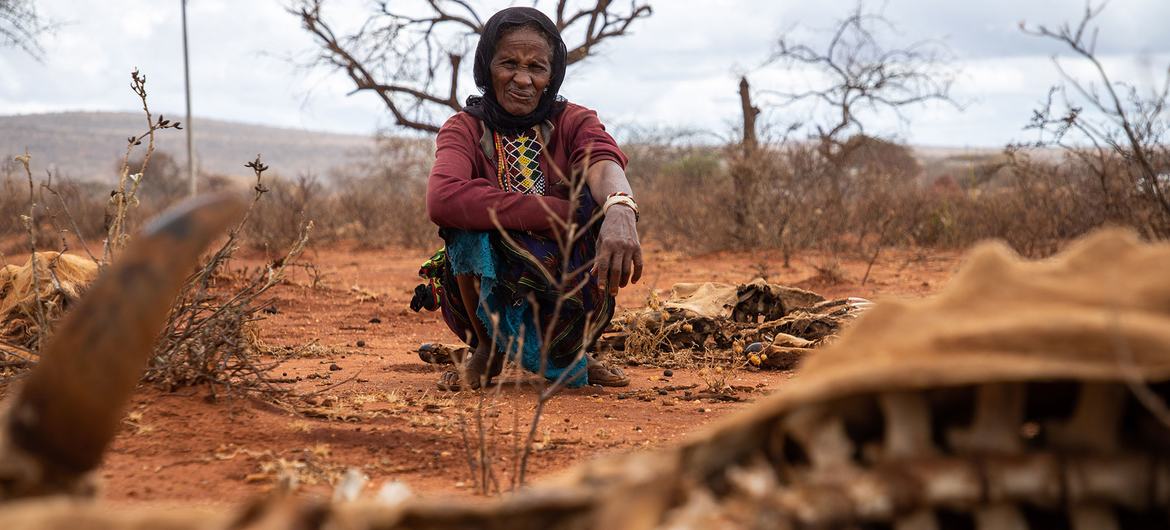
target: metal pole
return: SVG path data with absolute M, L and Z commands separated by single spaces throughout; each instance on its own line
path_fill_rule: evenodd
M 182 12 L 182 24 L 184 67 L 186 106 L 186 118 L 185 122 L 187 146 L 187 166 L 189 182 L 189 194 L 194 197 L 197 193 L 197 185 L 193 152 L 193 133 L 191 109 L 191 95 L 189 65 L 187 26 L 187 0 L 181 0 Z

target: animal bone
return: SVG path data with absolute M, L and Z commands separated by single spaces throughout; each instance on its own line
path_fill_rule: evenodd
M 962 454 L 974 454 L 988 452 L 1019 453 L 1023 445 L 1019 431 L 1024 415 L 1025 388 L 1023 384 L 992 384 L 980 386 L 977 391 L 974 418 L 969 429 L 954 429 L 947 433 L 948 442 L 953 450 Z
M 66 317 L 41 354 L 39 363 L 13 397 L 0 424 L 0 500 L 60 492 L 81 493 L 92 490 L 78 481 L 96 466 L 116 431 L 126 402 L 144 370 L 155 339 L 191 266 L 207 244 L 244 211 L 240 202 L 220 196 L 205 196 L 174 210 L 150 224 L 90 288 L 89 293 Z

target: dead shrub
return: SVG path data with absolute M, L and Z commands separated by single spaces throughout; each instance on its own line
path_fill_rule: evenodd
M 251 215 L 252 220 L 244 229 L 243 238 L 249 246 L 271 253 L 290 247 L 299 240 L 305 223 L 312 222 L 326 233 L 335 220 L 330 214 L 329 197 L 324 185 L 315 173 L 304 172 L 292 179 L 285 179 L 278 176 L 266 178 L 264 182 L 256 181 L 256 191 L 266 195 L 265 200 L 257 202 Z

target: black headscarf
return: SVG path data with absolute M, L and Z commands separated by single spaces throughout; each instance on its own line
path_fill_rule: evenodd
M 567 49 L 554 23 L 539 10 L 527 7 L 511 7 L 497 12 L 486 23 L 477 46 L 473 70 L 475 83 L 484 96 L 469 96 L 463 110 L 483 121 L 490 129 L 506 134 L 514 134 L 553 117 L 564 107 L 564 100 L 557 95 L 565 77 Z M 533 112 L 523 116 L 512 115 L 499 104 L 492 85 L 491 64 L 498 41 L 503 33 L 512 28 L 537 25 L 552 43 L 553 52 L 550 81 Z

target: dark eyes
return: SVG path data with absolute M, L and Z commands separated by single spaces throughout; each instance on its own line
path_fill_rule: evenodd
M 506 60 L 496 64 L 501 68 L 509 70 L 515 70 L 520 68 L 519 64 L 515 61 L 510 60 Z M 526 67 L 530 72 L 539 73 L 544 73 L 548 71 L 548 66 L 541 64 L 533 64 Z

